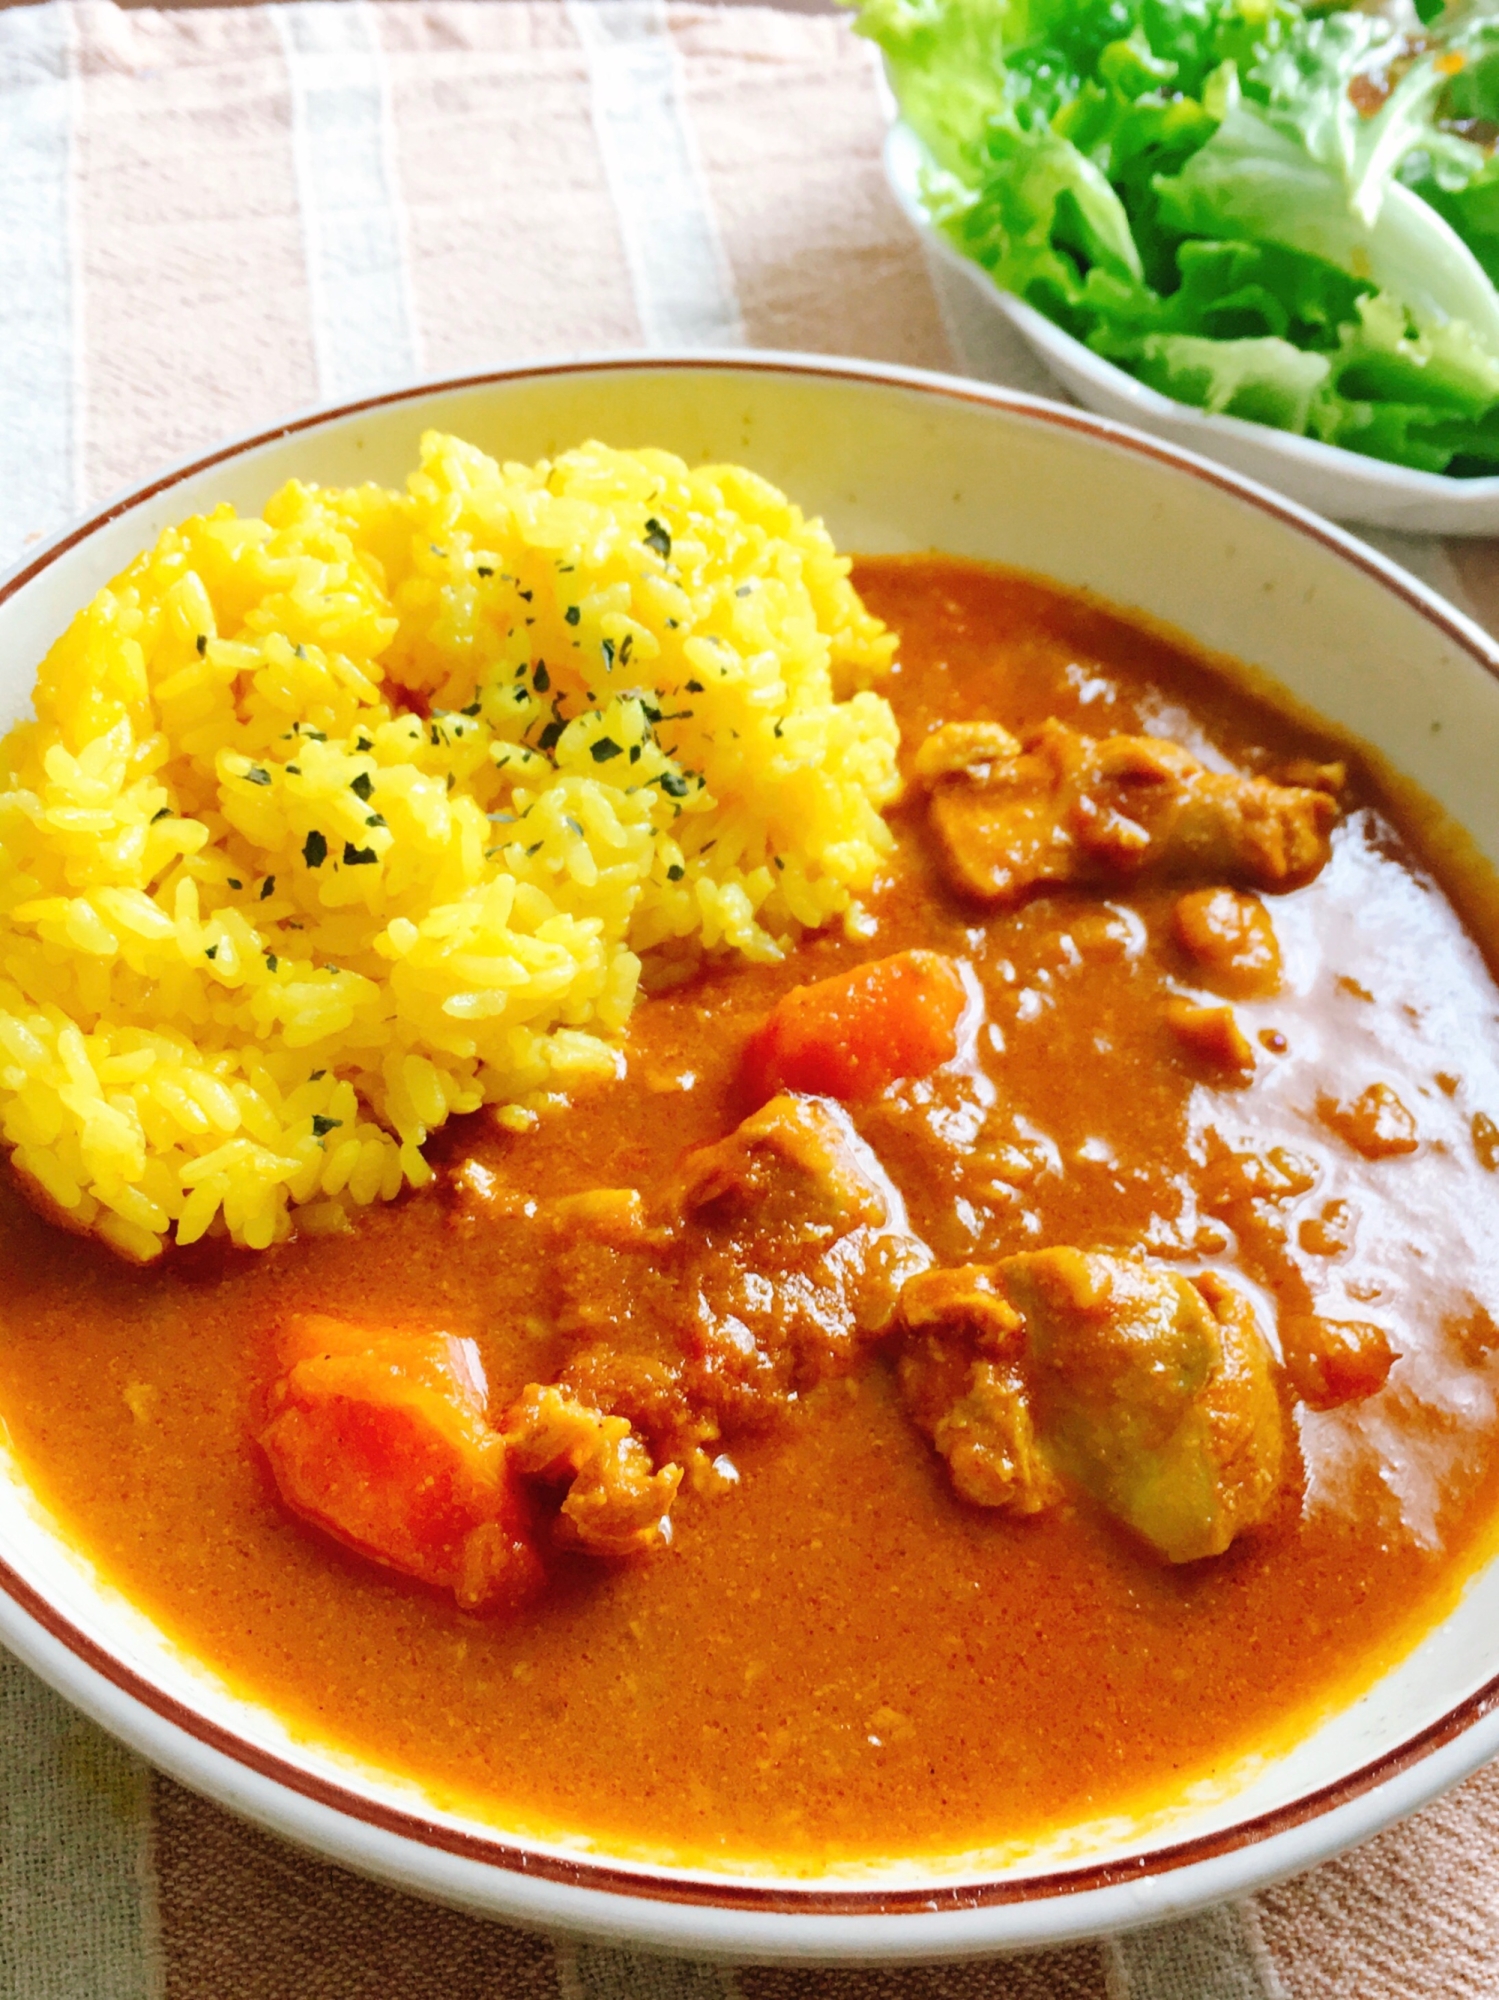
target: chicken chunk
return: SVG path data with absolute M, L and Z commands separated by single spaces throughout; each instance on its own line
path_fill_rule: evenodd
M 1268 1349 L 1245 1300 L 1214 1276 L 1191 1281 L 1124 1259 L 1061 1248 L 1016 1256 L 993 1266 L 922 1274 L 902 1293 L 900 1384 L 909 1411 L 948 1461 L 955 1485 L 968 1499 L 1019 1514 L 1037 1513 L 1061 1498 L 1068 1480 L 1085 1491 L 1172 1563 L 1221 1553 L 1239 1532 L 1264 1518 L 1278 1493 L 1282 1453 L 1281 1418 Z
M 440 1332 L 370 1329 L 314 1314 L 289 1320 L 278 1345 L 279 1374 L 269 1395 L 270 1415 L 259 1439 L 287 1506 L 344 1544 L 391 1569 L 451 1592 L 466 1610 L 518 1604 L 540 1587 L 543 1572 L 531 1540 L 529 1514 L 507 1447 L 487 1423 L 484 1373 L 474 1343 Z
M 1323 1121 L 1367 1160 L 1375 1160 L 1417 1152 L 1420 1142 L 1415 1118 L 1391 1086 L 1381 1081 L 1368 1087 L 1359 1097 L 1347 1103 L 1328 1098 L 1319 1099 L 1318 1110 Z
M 1283 1451 L 1282 1423 L 1268 1347 L 1243 1296 L 1210 1274 L 1194 1282 L 1126 1259 L 1057 1248 L 1010 1258 L 997 1267 L 1007 1296 L 1024 1317 L 1035 1419 L 1052 1463 L 1173 1563 L 1222 1553 L 1240 1531 L 1264 1519 L 1278 1495 Z
M 1023 1382 L 1024 1322 L 995 1288 L 993 1271 L 983 1266 L 923 1273 L 907 1282 L 901 1297 L 901 1317 L 906 1337 L 898 1364 L 899 1387 L 910 1414 L 947 1461 L 957 1491 L 974 1503 L 1023 1516 L 1038 1513 L 1059 1498 L 1061 1489 L 1038 1444 Z
M 789 1400 L 852 1363 L 863 1344 L 888 1328 L 902 1283 L 931 1258 L 909 1231 L 900 1197 L 838 1104 L 781 1094 L 723 1139 L 689 1152 L 670 1181 L 643 1208 L 643 1221 L 615 1227 L 632 1213 L 617 1194 L 600 1216 L 602 1199 L 551 1205 L 555 1328 L 570 1352 L 559 1373 L 581 1398 L 629 1420 L 659 1458 L 686 1462 L 725 1439 L 767 1430 Z
M 559 1509 L 564 1536 L 585 1550 L 614 1557 L 644 1553 L 670 1539 L 670 1513 L 682 1476 L 682 1467 L 673 1463 L 653 1470 L 650 1454 L 624 1417 L 606 1415 L 562 1387 L 530 1385 L 508 1415 L 504 1439 L 520 1471 L 547 1481 L 567 1480 L 568 1489 Z
M 1191 891 L 1178 899 L 1173 914 L 1173 928 L 1179 945 L 1193 958 L 1211 985 L 1233 998 L 1262 998 L 1274 994 L 1280 986 L 1282 967 L 1280 948 L 1271 918 L 1258 897 L 1221 887 Z
M 1147 873 L 1169 879 L 1204 877 L 1264 888 L 1283 887 L 1315 876 L 1328 858 L 1330 833 L 1340 808 L 1326 791 L 1211 771 L 1175 743 L 1148 737 L 1090 738 L 1052 718 L 1019 744 L 997 725 L 953 724 L 934 733 L 917 754 L 915 776 L 929 788 L 929 819 L 947 877 L 959 892 L 995 904 L 1012 904 L 1034 890 L 1067 884 L 1112 886 Z
M 701 1296 L 745 1323 L 782 1321 L 782 1341 L 788 1320 L 808 1316 L 835 1345 L 889 1326 L 903 1282 L 930 1261 L 928 1252 L 909 1232 L 901 1198 L 838 1104 L 826 1099 L 779 1095 L 741 1124 L 727 1139 L 688 1155 L 674 1196 L 678 1213 L 698 1232 L 688 1256 Z
M 1165 1019 L 1179 1044 L 1197 1059 L 1222 1072 L 1244 1075 L 1253 1070 L 1255 1061 L 1253 1049 L 1230 1008 L 1225 1005 L 1204 1004 L 1185 996 L 1171 996 L 1164 1005 Z
M 781 1093 L 745 1120 L 726 1138 L 688 1154 L 671 1202 L 682 1217 L 738 1235 L 745 1232 L 773 1238 L 778 1245 L 827 1245 L 855 1229 L 884 1227 L 896 1200 L 878 1164 L 847 1122 L 827 1100 Z
M 1282 1316 L 1279 1330 L 1287 1375 L 1298 1398 L 1314 1410 L 1327 1410 L 1377 1394 L 1383 1388 L 1397 1357 L 1383 1328 L 1364 1322 L 1333 1321 L 1313 1314 L 1289 1314 Z

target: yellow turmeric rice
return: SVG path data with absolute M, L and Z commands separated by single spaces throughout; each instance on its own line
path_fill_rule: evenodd
M 287 485 L 254 520 L 222 507 L 169 530 L 78 615 L 39 668 L 34 714 L 0 745 L 0 1128 L 15 1170 L 53 1213 L 138 1261 L 211 1233 L 260 1249 L 301 1228 L 347 1228 L 350 1210 L 429 1179 L 422 1143 L 451 1115 L 488 1106 L 517 1127 L 576 1080 L 616 1068 L 618 1037 L 642 984 L 679 977 L 706 952 L 773 958 L 802 927 L 861 922 L 860 902 L 890 845 L 880 809 L 895 793 L 896 724 L 871 685 L 888 666 L 894 641 L 862 607 L 824 528 L 747 470 L 588 445 L 548 463 L 503 466 L 456 438 L 430 434 L 405 492 Z

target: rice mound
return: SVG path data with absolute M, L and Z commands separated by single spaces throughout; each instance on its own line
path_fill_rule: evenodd
M 79 614 L 39 668 L 34 715 L 0 744 L 0 1131 L 22 1183 L 55 1216 L 141 1262 L 212 1232 L 261 1249 L 292 1231 L 347 1228 L 350 1210 L 431 1179 L 421 1145 L 451 1115 L 489 1104 L 517 1128 L 574 1081 L 616 1069 L 618 1036 L 643 980 L 679 978 L 708 952 L 772 959 L 804 928 L 865 921 L 859 905 L 891 843 L 880 809 L 897 791 L 895 720 L 869 685 L 888 667 L 895 641 L 861 605 L 826 531 L 751 472 L 590 445 L 535 466 L 501 465 L 460 439 L 429 433 L 406 491 L 286 485 L 258 519 L 222 507 L 170 529 Z

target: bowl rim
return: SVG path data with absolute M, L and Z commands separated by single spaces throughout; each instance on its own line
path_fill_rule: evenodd
M 0 1638 L 63 1694 L 148 1758 L 206 1794 L 348 1864 L 352 1855 L 329 1830 L 353 1822 L 358 1867 L 430 1896 L 578 1932 L 632 1937 L 665 1949 L 818 1959 L 931 1956 L 1026 1947 L 1130 1927 L 1253 1889 L 1314 1864 L 1415 1810 L 1499 1752 L 1499 1672 L 1425 1728 L 1319 1789 L 1232 1825 L 1113 1860 L 954 1882 L 806 1884 L 541 1850 L 519 1836 L 474 1831 L 383 1801 L 298 1765 L 199 1713 L 82 1630 L 14 1568 L 0 1549 Z M 792 351 L 683 350 L 586 353 L 413 382 L 338 404 L 320 405 L 192 455 L 109 498 L 0 573 L 0 608 L 65 554 L 119 518 L 200 473 L 287 438 L 427 397 L 561 376 L 687 371 L 818 378 L 963 402 L 1081 435 L 1204 481 L 1316 543 L 1401 600 L 1498 681 L 1499 642 L 1418 579 L 1346 531 L 1248 477 L 1181 447 L 1074 406 L 962 377 L 891 364 Z M 442 1869 L 453 1860 L 520 1879 L 487 1895 L 444 1882 Z M 1051 1905 L 1056 1915 L 1016 1926 L 994 1921 L 1029 1905 Z M 777 1945 L 761 1933 L 769 1917 L 803 1941 Z M 1257 1865 L 1228 1880 L 1223 1862 L 1252 1851 Z M 629 1902 L 691 1909 L 630 1916 Z M 744 1923 L 705 1927 L 712 1913 L 749 1919 Z

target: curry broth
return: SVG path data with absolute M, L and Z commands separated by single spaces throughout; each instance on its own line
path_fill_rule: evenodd
M 814 937 L 777 967 L 721 967 L 641 1005 L 627 1044 L 627 1074 L 518 1137 L 470 1119 L 433 1142 L 441 1188 L 362 1215 L 355 1232 L 250 1256 L 201 1246 L 143 1274 L 41 1222 L 7 1190 L 0 1202 L 0 1409 L 26 1473 L 104 1572 L 190 1649 L 303 1732 L 416 1778 L 435 1797 L 511 1826 L 585 1833 L 615 1851 L 799 1865 L 1017 1843 L 1058 1826 L 1152 1805 L 1270 1743 L 1367 1682 L 1443 1611 L 1482 1550 L 1499 1500 L 1496 1180 L 1499 1073 L 1491 1049 L 1499 999 L 1479 950 L 1357 777 L 1329 866 L 1308 887 L 1269 901 L 1286 966 L 1280 994 L 1235 1006 L 1257 1056 L 1248 1086 L 1231 1086 L 1174 1042 L 1161 1017 L 1162 993 L 1201 984 L 1171 935 L 1172 887 L 1053 894 L 988 919 L 937 885 L 917 813 L 896 813 L 899 859 L 873 902 L 875 938 Z M 277 1320 L 291 1309 L 447 1327 L 480 1343 L 495 1406 L 564 1363 L 526 1200 L 662 1179 L 685 1147 L 720 1136 L 742 1115 L 736 1073 L 748 1033 L 787 987 L 916 944 L 968 959 L 987 1002 L 975 1061 L 852 1112 L 940 1261 L 967 1262 L 1052 1243 L 1147 1250 L 1189 1272 L 1222 1267 L 1266 1307 L 1378 1321 L 1402 1355 L 1382 1393 L 1339 1410 L 1297 1412 L 1305 1495 L 1220 1558 L 1171 1569 L 1082 1502 L 1022 1523 L 967 1505 L 901 1409 L 887 1363 L 876 1356 L 803 1396 L 763 1437 L 733 1444 L 737 1487 L 680 1499 L 671 1551 L 628 1566 L 562 1558 L 549 1594 L 519 1615 L 480 1617 L 345 1552 L 285 1512 L 253 1443 Z M 988 712 L 1015 728 L 1055 714 L 1093 735 L 1144 729 L 1249 769 L 1328 747 L 1156 636 L 1049 587 L 971 565 L 915 557 L 859 563 L 860 592 L 903 636 L 891 694 L 909 747 L 937 723 Z M 1388 1083 L 1416 1119 L 1419 1152 L 1368 1161 L 1318 1111 Z M 452 1170 L 480 1161 L 508 1201 L 458 1200 Z M 1249 1198 L 1243 1165 L 1279 1150 L 1273 1200 Z M 1041 1164 L 1020 1184 L 995 1169 L 1018 1152 Z

